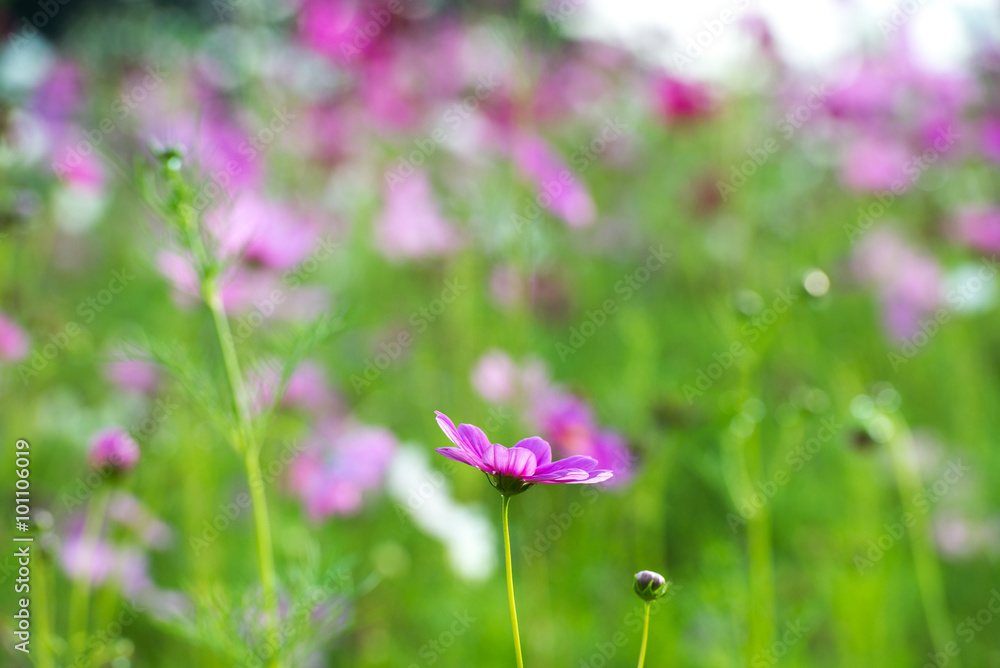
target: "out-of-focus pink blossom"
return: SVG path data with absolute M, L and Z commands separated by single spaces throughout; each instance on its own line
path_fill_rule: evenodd
M 841 162 L 841 180 L 847 187 L 860 192 L 871 192 L 889 190 L 896 188 L 907 189 L 911 184 L 913 178 L 904 171 L 911 156 L 904 144 L 887 138 L 872 136 L 864 136 L 855 140 L 848 145 Z
M 1000 253 L 1000 208 L 989 206 L 966 206 L 956 212 L 951 221 L 952 231 L 957 240 L 983 252 L 992 253 Z
M 597 215 L 596 209 L 588 191 L 581 181 L 547 144 L 541 137 L 531 134 L 516 134 L 512 139 L 512 158 L 517 166 L 536 186 L 536 200 L 543 206 L 572 227 L 581 227 L 593 223 Z
M 96 434 L 91 440 L 89 458 L 91 465 L 95 468 L 101 468 L 108 467 L 115 472 L 123 472 L 132 468 L 137 464 L 140 457 L 139 447 L 127 432 L 119 428 L 110 428 Z
M 337 396 L 329 386 L 322 367 L 311 361 L 305 361 L 294 370 L 289 378 L 280 405 L 289 408 L 301 408 L 316 414 L 338 408 Z M 265 410 L 273 401 L 281 376 L 279 365 L 275 363 L 262 365 L 250 375 L 249 382 L 253 392 L 253 408 L 258 412 Z
M 58 63 L 51 69 L 46 78 L 34 92 L 30 105 L 32 110 L 47 121 L 52 122 L 64 122 L 70 119 L 78 112 L 83 101 L 83 87 L 79 69 L 76 64 L 69 61 L 63 61 Z
M 472 384 L 475 389 L 485 400 L 496 403 L 507 402 L 514 398 L 516 390 L 517 377 L 520 371 L 513 359 L 506 353 L 498 349 L 493 349 L 484 354 L 477 363 L 472 372 Z
M 377 247 L 387 257 L 392 259 L 417 258 L 447 254 L 459 246 L 458 235 L 442 216 L 434 199 L 430 180 L 424 172 L 417 172 L 390 183 L 386 189 L 384 207 L 375 224 L 375 239 Z
M 306 0 L 300 9 L 298 24 L 299 34 L 304 44 L 318 52 L 338 62 L 347 63 L 364 57 L 374 38 L 364 33 L 364 24 L 366 17 L 362 11 L 365 3 L 347 2 L 340 0 Z
M 18 324 L 4 314 L 0 312 L 0 361 L 15 362 L 24 358 L 29 353 L 29 342 L 27 334 Z
M 208 224 L 220 241 L 220 250 L 225 256 L 234 257 L 242 256 L 246 261 L 255 262 L 272 269 L 285 270 L 294 266 L 308 255 L 316 240 L 317 232 L 316 226 L 305 221 L 283 203 L 263 199 L 251 191 L 240 195 L 231 207 L 216 208 L 207 216 Z
M 708 117 L 713 113 L 715 105 L 709 88 L 704 84 L 684 80 L 668 75 L 661 75 L 654 78 L 652 84 L 655 109 L 667 122 L 700 120 Z
M 160 376 L 159 367 L 154 363 L 146 360 L 134 359 L 124 359 L 109 362 L 104 368 L 104 375 L 108 380 L 123 390 L 151 394 L 155 392 L 159 384 Z
M 871 232 L 861 241 L 852 259 L 852 267 L 857 277 L 875 287 L 882 304 L 884 322 L 889 334 L 898 339 L 907 339 L 920 330 L 922 319 L 941 306 L 943 295 L 943 277 L 941 269 L 934 257 L 917 251 L 896 233 L 888 229 L 879 229 Z
M 1000 163 L 1000 116 L 991 116 L 981 121 L 979 128 L 979 140 L 977 143 L 985 157 L 995 162 Z
M 335 515 L 354 515 L 361 509 L 364 493 L 375 489 L 381 484 L 390 461 L 397 447 L 397 439 L 387 429 L 351 423 L 328 422 L 321 426 L 291 465 L 289 484 L 291 491 L 303 501 L 307 513 L 312 520 L 319 520 Z

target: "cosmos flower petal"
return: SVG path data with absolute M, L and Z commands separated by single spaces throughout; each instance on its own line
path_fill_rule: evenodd
M 474 467 L 485 471 L 489 469 L 484 464 L 482 460 L 475 457 L 462 448 L 452 447 L 444 447 L 440 448 L 435 448 L 437 452 L 448 458 Z
M 571 469 L 579 469 L 588 472 L 593 471 L 597 466 L 598 462 L 594 458 L 582 455 L 575 455 L 564 459 L 553 462 L 546 466 L 538 469 L 535 473 L 542 474 Z
M 435 411 L 436 419 L 439 426 L 448 438 L 456 445 L 461 447 L 461 439 L 454 424 L 448 416 L 439 411 Z
M 491 473 L 500 473 L 506 469 L 508 460 L 508 449 L 500 444 L 493 444 L 484 452 L 483 463 L 486 468 L 484 469 Z
M 542 468 L 552 463 L 551 447 L 548 442 L 538 436 L 534 436 L 520 440 L 514 447 L 530 450 L 534 454 L 537 465 L 537 468 Z
M 515 446 L 508 451 L 509 456 L 507 469 L 503 472 L 507 475 L 526 479 L 534 474 L 537 467 L 537 463 L 535 455 L 531 450 Z
M 461 424 L 458 428 L 458 433 L 461 439 L 460 446 L 468 450 L 481 457 L 491 447 L 491 443 L 481 429 L 469 424 Z

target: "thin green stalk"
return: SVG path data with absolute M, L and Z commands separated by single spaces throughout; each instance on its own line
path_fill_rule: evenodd
M 35 565 L 35 575 L 32 583 L 35 587 L 35 595 L 32 601 L 34 617 L 37 621 L 39 650 L 38 655 L 38 668 L 53 668 L 55 664 L 52 656 L 53 648 L 53 642 L 52 621 L 50 616 L 46 558 L 43 554 Z
M 511 554 L 508 521 L 508 513 L 511 497 L 504 495 L 502 503 L 502 516 L 504 536 L 506 567 L 507 584 L 509 603 L 515 648 L 517 668 L 523 668 L 523 664 L 517 619 L 513 586 Z
M 946 598 L 938 561 L 930 546 L 931 542 L 925 514 L 916 507 L 913 500 L 920 495 L 922 487 L 921 479 L 913 464 L 912 454 L 907 451 L 912 438 L 904 424 L 899 433 L 888 441 L 896 482 L 904 509 L 913 519 L 913 525 L 909 529 L 918 587 L 925 613 L 933 647 L 937 653 L 943 653 L 945 647 L 952 638 Z M 958 656 L 952 661 L 955 667 L 959 666 Z
M 643 668 L 645 658 L 647 643 L 650 612 L 650 602 L 645 602 L 644 621 L 638 666 L 637 668 Z
M 279 641 L 277 603 L 277 581 L 268 507 L 259 458 L 260 452 L 254 435 L 247 403 L 242 374 L 220 292 L 214 280 L 210 278 L 205 280 L 203 287 L 204 296 L 212 316 L 223 357 L 237 425 L 233 438 L 236 449 L 244 455 L 244 463 L 251 496 L 254 517 L 258 556 L 267 622 L 269 640 L 276 650 Z M 280 667 L 282 663 L 276 658 L 270 665 Z
M 71 589 L 69 617 L 69 635 L 70 645 L 76 657 L 83 657 L 86 646 L 86 640 L 89 624 L 88 620 L 91 588 L 90 573 L 85 572 L 82 577 L 75 580 Z M 81 537 L 84 550 L 95 550 L 103 524 L 110 496 L 106 489 L 96 489 L 88 506 Z

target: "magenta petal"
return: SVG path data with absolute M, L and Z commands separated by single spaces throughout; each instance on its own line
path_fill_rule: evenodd
M 436 420 L 439 426 L 448 438 L 456 445 L 461 447 L 461 440 L 454 424 L 449 417 L 439 411 L 435 411 L 436 416 Z
M 454 447 L 443 447 L 434 449 L 442 455 L 452 460 L 467 464 L 481 470 L 487 471 L 488 470 L 482 461 L 472 455 L 463 449 Z
M 551 452 L 551 448 L 548 442 L 538 436 L 534 436 L 520 440 L 514 447 L 530 450 L 534 454 L 537 468 L 541 468 L 551 464 L 552 460 Z
M 556 461 L 544 467 L 540 467 L 536 472 L 538 474 L 544 474 L 573 469 L 578 469 L 587 472 L 593 471 L 596 467 L 598 463 L 594 458 L 582 455 L 576 455 L 560 460 Z
M 560 470 L 542 474 L 537 473 L 526 479 L 530 482 L 539 483 L 583 482 L 589 478 L 590 473 L 577 469 L 569 469 L 567 470 Z
M 494 444 L 484 452 L 483 463 L 487 471 L 493 473 L 502 473 L 507 469 L 509 454 L 507 448 L 499 444 Z
M 513 477 L 526 478 L 534 474 L 537 465 L 535 455 L 532 451 L 524 448 L 520 448 L 515 446 L 509 450 L 509 456 L 506 474 Z
M 462 441 L 460 445 L 480 457 L 492 446 L 483 431 L 474 425 L 466 424 L 461 424 L 458 428 L 458 433 Z

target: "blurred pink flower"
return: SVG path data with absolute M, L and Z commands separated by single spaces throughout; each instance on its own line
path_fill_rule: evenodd
M 302 5 L 298 20 L 299 35 L 305 45 L 337 62 L 346 63 L 364 56 L 374 38 L 364 32 L 364 20 L 373 18 L 362 13 L 367 3 L 339 0 L 306 0 Z
M 104 375 L 111 382 L 123 390 L 151 394 L 157 389 L 160 377 L 159 367 L 154 363 L 149 361 L 136 359 L 113 360 L 104 366 Z
M 894 231 L 884 228 L 870 232 L 859 244 L 852 258 L 852 268 L 857 277 L 875 287 L 882 304 L 884 322 L 887 330 L 896 339 L 908 339 L 921 329 L 921 321 L 943 304 L 943 274 L 934 256 L 918 252 Z
M 382 254 L 391 259 L 417 258 L 447 254 L 459 246 L 458 235 L 441 215 L 434 199 L 430 181 L 425 172 L 416 172 L 389 185 L 384 193 L 385 205 L 375 224 L 375 242 Z
M 137 464 L 140 457 L 139 447 L 127 432 L 119 428 L 110 428 L 96 434 L 91 441 L 89 455 L 89 459 L 92 466 L 99 469 L 107 467 L 116 472 L 123 472 L 132 468 Z
M 25 358 L 29 351 L 29 340 L 25 331 L 16 323 L 4 314 L 0 312 L 0 361 L 15 362 Z
M 668 75 L 657 75 L 652 81 L 655 111 L 659 113 L 664 120 L 668 122 L 698 120 L 706 118 L 712 114 L 715 106 L 710 90 L 707 85 L 696 82 L 687 81 Z
M 292 372 L 285 389 L 280 406 L 288 408 L 300 408 L 318 414 L 339 408 L 337 397 L 327 382 L 324 370 L 319 364 L 307 360 L 302 363 Z M 262 365 L 249 375 L 249 384 L 253 393 L 252 406 L 257 413 L 265 410 L 274 400 L 274 392 L 279 384 L 281 375 L 279 365 L 275 363 Z
M 981 121 L 979 129 L 979 141 L 977 142 L 984 156 L 993 161 L 1000 163 L 1000 116 L 990 116 Z
M 504 351 L 497 349 L 492 349 L 482 356 L 472 371 L 472 384 L 476 391 L 487 401 L 497 403 L 508 402 L 514 398 L 517 387 L 518 376 L 520 371 L 513 359 Z
M 220 252 L 227 257 L 240 257 L 249 262 L 280 270 L 290 269 L 307 256 L 313 247 L 317 237 L 317 227 L 305 221 L 283 203 L 264 199 L 252 192 L 245 192 L 240 195 L 230 207 L 215 208 L 206 216 L 208 225 L 220 241 Z
M 50 122 L 60 122 L 70 120 L 79 110 L 84 100 L 83 93 L 83 86 L 79 69 L 75 63 L 63 60 L 52 67 L 45 79 L 34 92 L 30 104 L 31 109 L 41 117 Z
M 320 520 L 335 515 L 348 515 L 357 513 L 362 505 L 364 493 L 376 488 L 381 484 L 390 461 L 397 447 L 397 441 L 394 435 L 384 428 L 367 426 L 351 422 L 343 423 L 330 421 L 322 424 L 292 464 L 289 479 L 290 490 L 303 501 L 307 513 L 312 520 Z
M 912 182 L 912 177 L 903 170 L 911 156 L 904 144 L 888 138 L 872 136 L 863 136 L 849 143 L 842 157 L 840 173 L 842 182 L 854 191 L 869 192 L 890 190 L 894 188 L 908 189 Z
M 541 137 L 531 134 L 516 134 L 512 139 L 512 157 L 519 170 L 535 183 L 537 191 L 536 201 L 572 227 L 582 227 L 593 223 L 597 215 L 596 209 L 588 191 L 580 179 L 547 144 Z
M 951 225 L 952 231 L 957 240 L 983 252 L 994 253 L 1000 253 L 1000 208 L 991 206 L 982 206 L 968 205 L 958 210 L 951 219 Z

